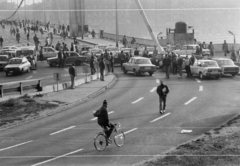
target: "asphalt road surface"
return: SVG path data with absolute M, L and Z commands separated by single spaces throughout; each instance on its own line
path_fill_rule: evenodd
M 43 119 L 0 132 L 0 155 L 1 165 L 9 165 L 14 166 L 27 165 L 31 166 L 44 165 L 58 166 L 75 165 L 102 165 L 106 166 L 121 165 L 131 165 L 161 154 L 184 142 L 197 137 L 207 131 L 220 125 L 239 113 L 240 87 L 239 89 L 240 77 L 225 76 L 218 80 L 212 79 L 199 80 L 198 78 L 185 78 L 180 79 L 175 76 L 171 75 L 170 79 L 165 79 L 164 73 L 158 72 L 153 76 L 146 75 L 137 77 L 130 73 L 125 75 L 118 69 L 115 70 L 119 81 L 109 90 L 95 98 L 87 102 L 63 112 L 57 114 Z M 125 146 L 119 147 L 113 144 L 108 147 L 102 152 L 96 151 L 93 144 L 93 139 L 97 133 L 102 130 L 98 125 L 92 114 L 96 110 L 101 106 L 104 99 L 108 100 L 108 109 L 111 122 L 120 122 L 126 135 Z M 160 79 L 164 79 L 170 90 L 167 101 L 167 106 L 166 113 L 162 115 L 159 114 L 158 103 L 158 97 L 155 90 L 159 83 Z M 187 134 L 181 134 L 181 129 L 189 129 L 194 132 Z

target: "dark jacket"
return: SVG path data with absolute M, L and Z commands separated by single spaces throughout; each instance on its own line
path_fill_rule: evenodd
M 101 125 L 105 125 L 109 124 L 109 120 L 108 115 L 107 107 L 108 106 L 104 105 L 98 110 L 97 110 L 95 114 L 93 115 L 97 117 L 98 117 L 98 124 Z
M 166 57 L 163 59 L 163 65 L 166 66 L 170 66 L 171 62 L 170 58 Z
M 99 64 L 100 69 L 105 69 L 105 65 L 102 59 L 100 59 Z
M 71 75 L 76 76 L 76 72 L 75 67 L 71 66 L 70 68 L 69 66 L 69 74 Z
M 63 52 L 62 54 L 60 50 L 58 53 L 58 59 L 61 60 L 65 60 L 66 58 L 65 54 Z M 60 55 L 63 54 L 63 56 Z
M 167 85 L 162 84 L 158 86 L 157 91 L 158 95 L 161 97 L 166 97 L 169 92 L 169 89 Z
M 180 58 L 178 58 L 177 63 L 178 66 L 182 66 L 183 62 L 183 60 L 180 56 Z

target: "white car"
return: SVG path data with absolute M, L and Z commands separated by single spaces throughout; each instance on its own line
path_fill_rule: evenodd
M 198 75 L 200 79 L 202 79 L 206 77 L 214 77 L 218 79 L 221 77 L 222 70 L 218 65 L 216 61 L 212 60 L 199 60 L 195 61 L 195 62 L 193 66 L 190 66 L 192 75 Z
M 182 48 L 182 49 L 173 50 L 173 52 L 177 53 L 176 54 L 182 55 L 189 54 L 187 55 L 191 54 L 195 54 L 196 53 L 197 45 L 200 49 L 200 46 L 197 44 L 191 44 L 187 45 L 183 45 Z M 202 54 L 203 56 L 210 55 L 210 53 L 209 49 L 202 49 Z
M 26 57 L 20 57 L 18 58 L 14 58 L 10 59 L 8 65 L 4 67 L 4 71 L 5 71 L 7 77 L 10 73 L 14 74 L 16 73 L 17 75 L 17 73 L 21 74 L 25 72 L 30 72 L 31 67 L 31 63 L 28 61 Z

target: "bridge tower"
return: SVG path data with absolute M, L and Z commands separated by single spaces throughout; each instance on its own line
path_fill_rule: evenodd
M 70 34 L 72 37 L 83 36 L 84 27 L 85 23 L 85 8 L 84 1 L 86 0 L 70 0 L 69 3 L 69 18 L 70 30 Z

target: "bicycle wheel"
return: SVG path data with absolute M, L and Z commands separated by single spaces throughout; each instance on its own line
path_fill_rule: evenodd
M 96 150 L 101 151 L 102 151 L 106 148 L 107 144 L 107 140 L 105 134 L 101 133 L 97 134 L 97 135 L 94 140 L 94 145 L 96 149 Z
M 115 144 L 119 147 L 120 147 L 124 144 L 125 138 L 125 136 L 123 132 L 121 131 L 116 131 L 113 136 Z

